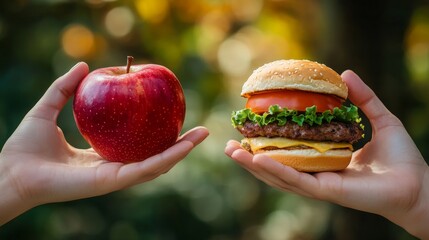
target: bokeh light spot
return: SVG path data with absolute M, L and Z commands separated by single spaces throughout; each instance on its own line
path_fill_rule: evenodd
M 280 210 L 271 213 L 268 217 L 260 232 L 261 238 L 264 240 L 274 240 L 293 239 L 293 234 L 297 228 L 296 217 L 292 214 L 286 211 Z
M 256 19 L 259 15 L 262 9 L 263 5 L 263 0 L 233 0 L 235 1 L 231 1 L 231 3 L 232 9 L 236 18 L 240 21 L 250 21 Z
M 136 0 L 135 3 L 136 9 L 142 19 L 152 23 L 158 23 L 163 21 L 167 14 L 169 9 L 169 2 L 166 0 Z
M 428 82 L 429 70 L 429 18 L 420 16 L 429 11 L 416 11 L 407 33 L 406 40 L 406 58 L 409 70 L 413 80 L 417 82 Z
M 195 190 L 190 199 L 190 206 L 196 216 L 201 220 L 207 222 L 214 221 L 221 213 L 223 206 L 223 200 L 220 194 L 213 188 L 206 186 Z
M 251 60 L 252 56 L 251 51 L 248 46 L 241 41 L 232 38 L 228 39 L 221 44 L 218 51 L 218 60 L 220 69 L 227 75 L 238 76 L 242 75 L 247 73 L 250 67 Z
M 129 8 L 125 7 L 118 7 L 111 10 L 106 14 L 105 21 L 105 25 L 107 30 L 112 36 L 117 37 L 123 37 L 130 33 L 132 29 L 135 22 L 135 19 L 133 14 Z
M 89 56 L 93 52 L 95 40 L 94 35 L 91 30 L 86 27 L 82 25 L 77 24 L 73 24 L 65 28 L 62 35 L 62 46 L 65 53 L 70 56 L 74 58 L 84 58 Z

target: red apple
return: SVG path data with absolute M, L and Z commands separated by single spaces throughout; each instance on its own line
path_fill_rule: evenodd
M 185 100 L 183 90 L 180 83 L 172 71 L 161 65 L 150 64 L 130 66 L 133 58 L 129 56 L 127 66 L 101 68 L 93 71 L 84 78 L 77 88 L 73 102 L 73 112 L 78 129 L 84 138 L 98 154 L 107 160 L 128 163 L 142 160 L 166 150 L 176 142 L 183 125 L 185 114 Z

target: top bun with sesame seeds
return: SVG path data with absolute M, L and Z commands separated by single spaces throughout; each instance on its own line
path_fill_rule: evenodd
M 297 90 L 335 95 L 344 99 L 346 99 L 348 95 L 348 89 L 346 85 L 339 74 L 330 68 L 323 64 L 307 60 L 278 60 L 266 64 L 256 69 L 253 73 L 243 85 L 241 95 L 244 97 L 248 97 L 256 93 L 261 92 L 277 90 Z

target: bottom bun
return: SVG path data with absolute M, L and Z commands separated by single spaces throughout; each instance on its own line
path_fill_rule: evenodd
M 337 171 L 345 169 L 349 165 L 353 151 L 346 149 L 330 150 L 322 153 L 314 149 L 303 149 L 285 150 L 279 149 L 281 150 L 269 150 L 265 151 L 261 150 L 254 154 L 262 154 L 266 155 L 283 164 L 291 167 L 299 171 L 304 172 L 314 172 L 333 171 Z

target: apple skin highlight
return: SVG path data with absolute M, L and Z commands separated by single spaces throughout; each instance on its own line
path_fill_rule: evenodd
M 161 65 L 151 64 L 130 66 L 129 62 L 128 67 L 111 67 L 94 70 L 85 77 L 77 88 L 73 102 L 73 113 L 78 129 L 84 138 L 98 154 L 107 160 L 126 163 L 140 161 L 159 153 L 172 146 L 177 140 L 184 122 L 186 106 L 183 90 L 179 81 L 172 71 Z

